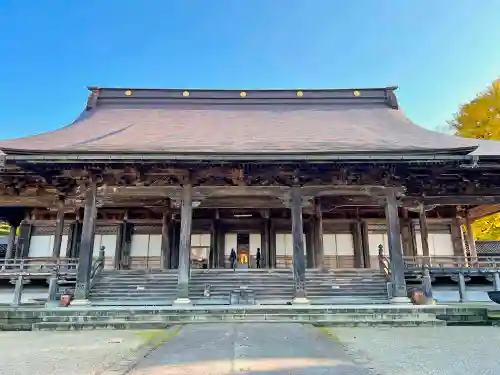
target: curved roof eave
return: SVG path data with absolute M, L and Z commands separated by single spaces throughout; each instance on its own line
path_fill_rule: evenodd
M 302 152 L 274 153 L 270 152 L 252 153 L 218 153 L 196 152 L 187 153 L 125 152 L 65 152 L 60 150 L 52 152 L 43 151 L 37 152 L 25 152 L 21 150 L 7 150 L 6 160 L 21 161 L 41 163 L 46 162 L 67 162 L 78 163 L 99 162 L 152 161 L 160 160 L 165 161 L 193 161 L 202 160 L 225 161 L 284 161 L 288 159 L 292 161 L 308 161 L 323 162 L 344 161 L 375 162 L 398 161 L 431 162 L 449 160 L 460 160 L 473 159 L 470 154 L 474 147 L 449 150 L 445 152 L 441 150 L 430 151 L 394 152 L 381 151 L 377 152 L 345 152 L 341 153 L 323 152 Z
M 420 127 L 409 120 L 399 108 L 392 87 L 380 89 L 303 90 L 259 90 L 244 92 L 237 90 L 194 90 L 186 95 L 180 90 L 135 89 L 131 90 L 94 88 L 85 111 L 70 125 L 51 132 L 0 142 L 0 149 L 11 156 L 32 155 L 41 160 L 43 155 L 59 156 L 68 155 L 100 155 L 107 160 L 123 156 L 138 155 L 144 160 L 155 155 L 164 159 L 204 155 L 214 157 L 266 157 L 273 156 L 316 157 L 325 156 L 346 159 L 350 157 L 375 158 L 386 156 L 393 158 L 413 158 L 419 155 L 427 157 L 434 155 L 466 155 L 500 157 L 500 142 L 482 141 L 441 134 Z

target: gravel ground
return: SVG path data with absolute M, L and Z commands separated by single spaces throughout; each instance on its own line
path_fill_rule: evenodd
M 362 363 L 378 375 L 500 375 L 500 357 L 498 353 L 500 346 L 500 328 L 492 327 L 417 327 L 413 328 L 334 328 L 329 330 L 333 335 L 333 339 L 342 342 L 351 358 L 358 364 Z
M 132 351 L 136 349 L 147 340 L 147 336 L 141 333 L 130 331 L 86 331 L 82 332 L 0 332 L 0 375 L 80 375 L 99 374 L 102 369 L 118 361 Z

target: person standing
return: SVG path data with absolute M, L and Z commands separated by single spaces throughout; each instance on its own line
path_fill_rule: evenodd
M 257 248 L 256 258 L 256 262 L 257 268 L 261 268 L 261 252 L 260 248 Z
M 231 263 L 231 267 L 232 267 L 234 271 L 236 267 L 236 262 L 237 256 L 234 248 L 232 248 L 231 251 L 229 259 Z

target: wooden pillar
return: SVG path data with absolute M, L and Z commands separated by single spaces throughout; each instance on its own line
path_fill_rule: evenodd
M 295 184 L 291 189 L 291 202 L 292 230 L 293 254 L 293 269 L 295 285 L 294 296 L 294 303 L 307 303 L 305 284 L 305 258 L 304 249 L 303 228 L 302 205 L 302 200 L 301 187 Z
M 422 254 L 425 258 L 430 256 L 429 250 L 428 233 L 428 228 L 426 215 L 425 208 L 423 204 L 420 204 L 419 209 L 419 221 L 421 238 L 422 248 Z
M 221 235 L 221 231 L 220 214 L 218 208 L 215 211 L 215 216 L 213 221 L 212 232 L 212 236 L 211 240 L 213 249 L 213 268 L 223 268 L 224 264 L 221 261 L 221 256 L 224 257 L 223 237 Z
M 272 218 L 269 219 L 270 223 L 270 228 L 269 255 L 269 260 L 270 262 L 268 267 L 273 269 L 276 268 L 276 229 L 273 221 Z
M 315 256 L 314 251 L 315 251 L 314 242 L 315 236 L 314 238 L 315 224 L 315 219 L 313 218 L 312 217 L 307 226 L 306 235 L 306 268 L 314 268 L 314 264 L 315 264 L 314 260 Z
M 405 269 L 403 258 L 401 238 L 400 221 L 398 214 L 398 207 L 396 193 L 394 189 L 388 189 L 385 208 L 388 231 L 389 254 L 390 258 L 391 279 L 392 283 L 392 302 L 397 303 L 408 303 L 409 301 L 407 295 L 404 271 Z
M 410 237 L 412 245 L 412 256 L 417 256 L 418 254 L 418 247 L 416 237 L 416 221 L 411 219 L 409 223 Z
M 181 225 L 179 245 L 179 255 L 178 278 L 178 293 L 175 303 L 190 304 L 189 295 L 189 284 L 191 241 L 192 215 L 192 184 L 186 184 L 182 186 L 181 203 Z
M 410 221 L 408 217 L 408 211 L 407 209 L 403 209 L 403 217 L 400 221 L 401 225 L 401 232 L 403 251 L 404 256 L 412 256 L 413 254 L 413 248 L 412 250 L 413 243 L 411 237 Z
M 208 264 L 208 268 L 210 269 L 217 268 L 217 261 L 218 257 L 217 250 L 217 226 L 216 219 L 211 220 L 210 229 L 210 246 Z
M 453 246 L 455 256 L 461 256 L 461 257 L 465 256 L 465 250 L 464 243 L 463 234 L 461 226 L 461 219 L 462 218 L 458 217 L 453 218 L 450 226 Z
M 217 231 L 218 238 L 217 242 L 218 250 L 218 255 L 217 259 L 218 267 L 221 268 L 225 268 L 226 264 L 225 245 L 225 238 L 226 230 L 224 226 L 218 220 L 218 233 Z
M 261 240 L 261 268 L 270 268 L 272 263 L 270 257 L 270 234 L 271 230 L 270 225 L 270 214 L 268 211 L 264 217 L 263 224 L 263 228 Z
M 368 224 L 365 220 L 360 222 L 361 236 L 362 243 L 363 257 L 363 264 L 365 268 L 371 268 L 371 260 L 369 244 L 369 237 Z
M 80 209 L 78 209 L 76 213 L 76 221 L 70 225 L 68 238 L 68 242 L 66 250 L 66 258 L 78 258 L 79 254 L 79 248 L 81 240 L 82 229 L 82 225 L 80 213 Z
M 162 228 L 161 251 L 161 265 L 163 269 L 171 269 L 171 248 L 170 227 L 171 217 L 170 200 L 163 214 L 162 219 Z
M 122 251 L 124 242 L 125 230 L 125 223 L 123 222 L 117 226 L 117 231 L 114 261 L 114 269 L 118 270 L 121 269 L 122 263 Z
M 475 261 L 477 258 L 477 253 L 475 241 L 474 234 L 472 226 L 473 221 L 469 215 L 467 214 L 465 218 L 466 222 L 467 238 L 469 249 L 470 257 Z
M 322 210 L 320 198 L 317 198 L 315 204 L 315 230 L 314 232 L 315 236 L 314 245 L 315 249 L 314 256 L 314 267 L 322 269 L 324 268 L 324 254 L 323 233 L 323 229 Z
M 131 252 L 131 248 L 132 238 L 134 230 L 134 224 L 128 222 L 128 214 L 126 218 L 123 223 L 123 232 L 121 248 L 120 269 L 130 269 L 132 265 Z
M 364 251 L 363 247 L 362 234 L 361 222 L 362 221 L 358 220 L 351 225 L 351 231 L 353 236 L 354 254 L 355 259 L 354 260 L 354 264 L 355 268 L 364 268 Z
M 171 263 L 172 269 L 178 269 L 179 263 L 179 248 L 180 228 L 180 224 L 177 220 L 173 220 L 172 223 L 172 238 L 171 236 L 172 241 L 171 246 L 172 244 L 171 255 Z
M 79 260 L 77 272 L 77 277 L 74 298 L 75 296 L 75 300 L 87 301 L 89 296 L 93 249 L 95 233 L 95 227 L 97 214 L 96 199 L 97 190 L 96 186 L 93 182 L 87 189 L 85 196 L 84 214 L 81 241 L 79 253 Z
M 58 202 L 58 208 L 55 231 L 53 248 L 52 251 L 52 258 L 55 260 L 59 259 L 61 254 L 61 249 L 62 239 L 64 228 L 64 223 L 65 209 L 64 200 L 60 199 Z

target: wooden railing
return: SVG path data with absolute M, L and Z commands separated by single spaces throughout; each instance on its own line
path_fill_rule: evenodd
M 383 246 L 379 245 L 378 249 L 379 253 L 378 257 L 379 261 L 379 266 L 380 270 L 384 275 L 386 277 L 387 281 L 391 281 L 390 261 L 390 259 L 386 256 L 383 253 Z
M 385 277 L 386 281 L 387 293 L 388 299 L 392 298 L 392 282 L 390 266 L 390 259 L 384 255 L 383 250 L 383 246 L 379 244 L 378 251 L 379 268 L 381 272 Z
M 50 277 L 55 271 L 60 275 L 76 275 L 76 271 L 79 259 L 75 258 L 50 259 L 44 258 L 43 259 L 37 258 L 24 258 L 22 259 L 6 259 L 0 268 L 0 278 L 13 278 L 22 275 L 26 277 Z
M 478 269 L 500 269 L 500 256 L 477 256 L 473 257 L 461 256 L 404 256 L 405 267 L 410 270 L 415 269 L 421 269 L 425 266 L 432 270 L 457 269 L 463 269 L 467 270 Z
M 94 262 L 92 265 L 91 271 L 90 282 L 90 290 L 94 286 L 97 278 L 100 274 L 104 268 L 105 256 L 105 247 L 101 246 L 98 257 Z
M 49 276 L 49 288 L 46 306 L 56 306 L 60 303 L 57 301 L 60 284 L 70 284 L 74 286 L 76 282 L 76 275 L 78 267 L 78 259 L 73 259 L 67 258 L 54 261 L 37 262 L 29 263 L 30 259 L 23 259 L 18 262 L 12 262 L 0 275 L 4 274 L 16 279 L 14 295 L 12 306 L 19 306 L 21 303 L 24 281 L 30 278 L 34 275 L 39 276 Z M 103 245 L 99 250 L 99 255 L 93 262 L 91 267 L 90 284 L 90 288 L 93 287 L 97 278 L 104 268 L 105 258 L 105 249 Z M 31 266 L 35 265 L 35 270 Z M 69 275 L 71 280 L 67 279 Z
M 59 305 L 57 298 L 60 291 L 59 288 L 60 284 L 68 284 L 66 280 L 61 280 L 61 276 L 54 270 L 49 280 L 49 291 L 46 306 L 55 306 Z M 105 247 L 101 246 L 99 253 L 99 255 L 92 264 L 91 268 L 90 281 L 90 290 L 94 285 L 97 278 L 104 268 L 105 256 Z M 76 283 L 76 278 L 69 283 L 74 286 Z M 16 282 L 16 289 L 18 287 Z

